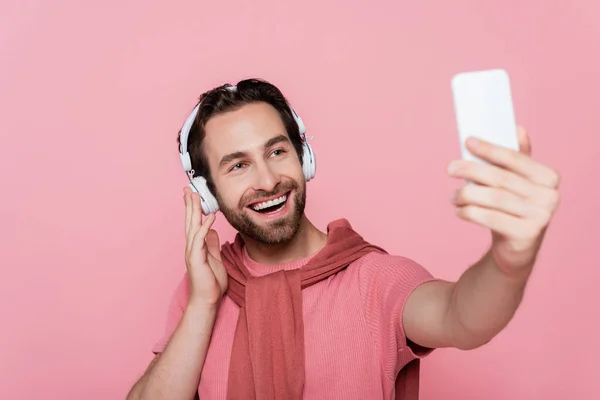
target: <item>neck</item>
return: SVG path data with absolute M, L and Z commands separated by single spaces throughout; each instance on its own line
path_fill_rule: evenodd
M 266 264 L 279 264 L 291 262 L 304 258 L 316 253 L 326 245 L 327 239 L 327 234 L 319 230 L 303 215 L 300 223 L 300 227 L 295 237 L 288 242 L 275 245 L 264 244 L 242 235 L 245 244 L 249 255 L 251 259 L 259 263 Z

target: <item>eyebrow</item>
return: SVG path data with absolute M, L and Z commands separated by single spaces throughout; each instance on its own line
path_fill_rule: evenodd
M 268 140 L 265 144 L 264 146 L 265 150 L 279 143 L 284 142 L 290 142 L 288 137 L 285 135 L 281 134 Z
M 227 164 L 234 160 L 241 158 L 247 157 L 248 153 L 240 151 L 236 152 L 233 152 L 222 157 L 221 161 L 219 162 L 219 166 L 222 167 Z M 268 140 L 264 145 L 265 150 L 279 143 L 284 142 L 290 142 L 289 138 L 285 135 L 281 134 Z

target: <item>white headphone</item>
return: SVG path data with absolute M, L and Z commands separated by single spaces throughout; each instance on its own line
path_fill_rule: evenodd
M 193 177 L 194 171 L 192 168 L 191 158 L 188 152 L 187 143 L 190 130 L 195 120 L 200 107 L 200 102 L 193 110 L 186 120 L 180 132 L 180 157 L 183 168 L 190 181 L 189 187 L 195 192 L 200 195 L 202 210 L 204 215 L 218 211 L 219 207 L 216 198 L 210 191 L 207 185 L 205 178 L 201 176 Z M 307 143 L 305 134 L 306 130 L 304 123 L 289 104 L 287 104 L 298 126 L 303 145 L 303 159 L 302 166 L 304 177 L 307 182 L 311 180 L 315 175 L 316 171 L 316 162 L 314 153 L 310 144 Z M 237 86 L 228 86 L 227 89 L 231 91 L 237 91 Z

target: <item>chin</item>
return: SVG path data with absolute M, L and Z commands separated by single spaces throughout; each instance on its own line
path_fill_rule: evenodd
M 272 202 L 272 205 L 258 211 L 248 206 L 247 213 L 253 222 L 253 226 L 246 234 L 265 244 L 280 244 L 288 242 L 294 238 L 299 230 L 302 213 L 298 213 L 298 204 L 294 201 L 297 194 L 295 191 L 290 191 L 279 197 Z
M 265 202 L 254 203 L 246 206 L 241 210 L 232 211 L 227 209 L 221 209 L 229 223 L 241 234 L 263 244 L 272 245 L 282 244 L 288 242 L 294 238 L 299 231 L 302 217 L 304 210 L 304 194 L 291 190 L 278 197 Z

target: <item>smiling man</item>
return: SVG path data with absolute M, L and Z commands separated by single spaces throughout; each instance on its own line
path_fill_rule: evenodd
M 207 167 L 214 165 L 214 174 L 210 175 L 214 185 L 224 189 L 214 190 L 221 211 L 230 224 L 244 236 L 246 241 L 253 240 L 251 247 L 262 244 L 273 245 L 288 243 L 296 236 L 303 221 L 306 193 L 306 188 L 297 154 L 277 110 L 267 103 L 251 103 L 236 111 L 215 116 L 206 125 L 206 132 L 228 132 L 224 134 L 214 134 L 206 137 L 204 147 L 207 157 Z M 250 160 L 257 154 L 269 160 L 268 164 L 250 164 Z
M 492 245 L 485 255 L 468 267 L 456 283 L 435 279 L 424 267 L 406 257 L 394 255 L 364 240 L 345 219 L 330 222 L 325 233 L 316 228 L 305 215 L 306 184 L 315 174 L 315 156 L 304 135 L 305 126 L 278 89 L 265 81 L 251 79 L 213 89 L 204 94 L 181 130 L 179 139 L 182 162 L 191 182 L 184 190 L 187 270 L 172 299 L 165 335 L 154 346 L 155 358 L 131 390 L 127 399 L 304 399 L 417 399 L 419 361 L 435 348 L 452 347 L 471 350 L 488 342 L 507 325 L 520 303 L 546 229 L 558 203 L 558 175 L 554 170 L 531 159 L 527 134 L 519 129 L 521 153 L 470 140 L 468 149 L 490 164 L 456 161 L 450 164 L 449 175 L 477 183 L 461 188 L 452 199 L 459 217 L 491 229 Z M 238 232 L 234 242 L 220 245 L 217 233 L 211 229 L 218 209 Z

